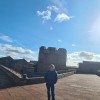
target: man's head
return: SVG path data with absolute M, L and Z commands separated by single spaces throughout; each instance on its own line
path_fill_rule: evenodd
M 49 67 L 50 72 L 51 71 L 54 71 L 55 69 L 54 63 L 53 65 L 52 63 Z

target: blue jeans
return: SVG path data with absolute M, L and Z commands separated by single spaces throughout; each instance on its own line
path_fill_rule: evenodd
M 50 100 L 50 93 L 51 91 L 52 99 L 53 100 L 55 100 L 55 96 L 54 89 L 55 89 L 54 84 L 46 84 L 47 90 L 48 100 Z

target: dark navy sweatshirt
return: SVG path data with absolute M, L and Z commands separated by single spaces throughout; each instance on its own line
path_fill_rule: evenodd
M 58 76 L 57 78 L 57 73 L 54 69 L 54 71 L 47 71 L 45 74 L 44 79 L 45 77 L 45 82 L 48 84 L 55 84 L 57 82 Z

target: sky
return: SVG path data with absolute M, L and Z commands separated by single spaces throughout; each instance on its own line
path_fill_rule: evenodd
M 100 0 L 0 0 L 0 57 L 9 56 L 13 57 L 15 59 L 19 59 L 23 58 L 27 60 L 27 61 L 34 60 L 38 60 L 38 56 L 39 48 L 44 45 L 47 49 L 48 47 L 65 48 L 67 51 L 67 63 L 65 64 L 72 66 L 77 66 L 79 62 L 85 61 L 100 61 Z

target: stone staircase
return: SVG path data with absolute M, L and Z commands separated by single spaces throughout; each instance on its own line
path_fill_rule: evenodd
M 0 64 L 0 89 L 3 88 L 11 87 L 12 86 L 23 85 L 24 84 L 24 80 L 22 79 L 22 75 L 19 73 L 15 71 Z

